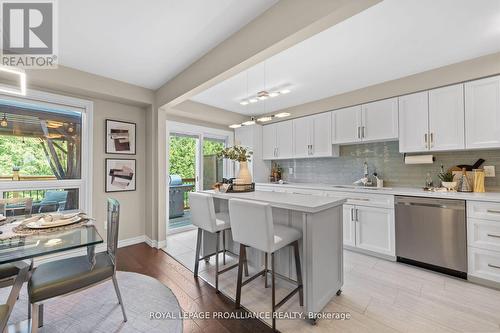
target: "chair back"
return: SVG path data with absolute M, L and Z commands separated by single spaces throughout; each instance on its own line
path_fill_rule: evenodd
M 189 202 L 191 213 L 191 220 L 192 224 L 200 228 L 209 232 L 215 232 L 216 226 L 216 217 L 213 197 L 209 194 L 197 192 L 189 192 Z
M 33 200 L 32 198 L 10 198 L 8 199 L 0 199 L 0 212 L 3 216 L 7 216 L 7 211 L 9 210 L 14 210 L 12 211 L 24 209 L 24 215 L 27 217 L 31 216 L 32 212 Z M 11 215 L 15 215 L 14 213 Z
M 116 270 L 116 253 L 118 245 L 119 222 L 120 206 L 119 202 L 116 199 L 108 198 L 107 203 L 107 252 L 115 265 Z
M 274 240 L 274 230 L 272 213 L 272 209 L 270 205 L 266 203 L 254 201 L 237 199 L 229 199 L 229 212 L 231 223 L 231 227 L 233 240 L 240 243 L 265 252 L 270 254 L 273 250 Z

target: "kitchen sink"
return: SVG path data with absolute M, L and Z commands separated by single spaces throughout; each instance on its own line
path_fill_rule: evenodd
M 382 188 L 365 186 L 349 185 L 332 185 L 332 187 L 337 188 L 351 189 L 376 190 L 389 190 L 392 188 L 384 187 Z

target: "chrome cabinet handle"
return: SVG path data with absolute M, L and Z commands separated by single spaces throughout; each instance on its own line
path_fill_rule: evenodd
M 433 138 L 434 136 L 432 132 L 430 134 L 430 147 L 433 147 Z
M 277 147 L 276 150 L 276 156 L 279 157 L 279 147 Z
M 357 135 L 358 139 L 362 139 L 361 138 L 360 132 L 361 128 L 359 125 L 357 128 Z
M 359 211 L 356 207 L 355 212 L 356 210 L 356 222 L 359 222 Z
M 488 266 L 493 268 L 500 269 L 500 266 L 495 265 L 491 264 L 488 263 Z
M 426 133 L 424 134 L 425 148 L 429 148 L 428 145 L 428 134 Z
M 500 235 L 491 234 L 487 234 L 488 237 L 499 238 L 500 238 Z
M 354 218 L 354 208 L 351 208 L 351 221 L 355 221 Z
M 362 126 L 361 129 L 362 133 L 361 131 L 361 138 L 365 138 L 365 126 Z
M 498 210 L 493 210 L 489 209 L 488 208 L 487 213 L 500 214 L 500 211 Z

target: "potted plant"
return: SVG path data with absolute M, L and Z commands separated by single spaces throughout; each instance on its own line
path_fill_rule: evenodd
M 438 176 L 442 183 L 442 186 L 448 189 L 449 190 L 453 190 L 456 188 L 457 184 L 458 183 L 454 181 L 454 176 L 452 172 L 450 171 L 448 171 L 446 172 L 443 171 L 439 173 Z
M 245 147 L 236 145 L 237 146 L 229 147 L 225 148 L 217 152 L 217 158 L 226 158 L 235 161 L 239 162 L 239 173 L 237 178 L 239 182 L 246 184 L 252 184 L 252 177 L 250 172 L 248 168 L 248 163 L 251 159 L 252 151 L 251 151 Z

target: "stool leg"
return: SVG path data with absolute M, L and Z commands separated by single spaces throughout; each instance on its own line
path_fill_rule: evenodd
M 216 293 L 219 293 L 218 285 L 218 281 L 219 263 L 219 259 L 220 241 L 220 231 L 216 233 L 216 254 L 215 260 L 216 264 L 215 275 L 215 281 Z
M 275 298 L 275 258 L 274 253 L 271 253 L 271 268 L 272 272 L 271 276 L 272 290 L 272 327 L 274 331 L 276 331 L 276 327 L 275 308 L 275 303 L 276 305 Z
M 240 308 L 241 296 L 242 281 L 243 265 L 245 258 L 245 246 L 242 244 L 240 244 L 239 259 L 238 265 L 238 269 L 237 284 L 236 291 L 235 308 L 238 309 Z
M 245 255 L 244 268 L 245 276 L 247 277 L 249 276 L 248 267 L 248 263 L 246 253 L 246 246 L 245 248 Z
M 295 259 L 296 271 L 297 279 L 297 283 L 300 288 L 299 291 L 299 302 L 300 306 L 303 306 L 303 287 L 302 278 L 301 267 L 299 249 L 299 245 L 298 241 L 294 241 L 293 244 Z
M 223 265 L 227 264 L 226 263 L 226 230 L 223 230 L 222 232 L 223 238 L 222 236 L 223 242 Z
M 265 256 L 265 265 L 264 276 L 265 284 L 265 288 L 268 288 L 267 271 L 268 273 L 268 254 L 266 251 Z
M 198 277 L 198 273 L 200 257 L 200 252 L 202 233 L 202 229 L 198 227 L 197 240 L 195 254 L 195 262 L 194 273 L 194 277 Z

